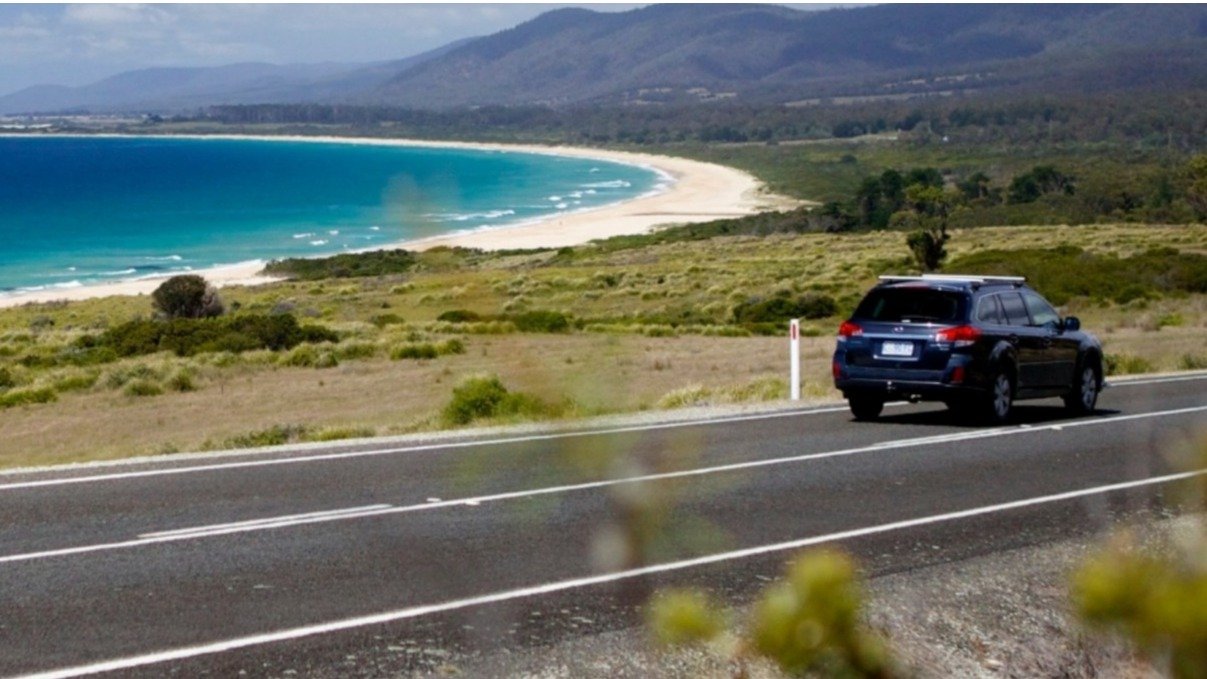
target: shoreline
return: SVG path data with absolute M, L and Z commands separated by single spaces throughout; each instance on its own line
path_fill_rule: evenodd
M 392 242 L 358 252 L 402 248 L 420 251 L 442 246 L 476 248 L 486 250 L 552 248 L 571 246 L 614 236 L 647 233 L 659 227 L 744 216 L 764 210 L 790 208 L 802 202 L 765 192 L 765 185 L 751 175 L 735 168 L 670 156 L 582 147 L 322 136 L 226 135 L 163 135 L 156 138 L 207 139 L 323 143 L 439 148 L 525 153 L 593 159 L 641 167 L 666 177 L 667 188 L 617 203 L 517 224 L 450 233 L 421 239 Z M 133 296 L 149 294 L 169 276 L 114 281 L 65 289 L 40 290 L 0 295 L 0 308 L 59 301 L 72 301 L 120 295 Z M 218 287 L 259 285 L 284 280 L 276 277 L 258 275 L 266 263 L 261 259 L 192 271 Z M 139 138 L 143 135 L 98 135 Z

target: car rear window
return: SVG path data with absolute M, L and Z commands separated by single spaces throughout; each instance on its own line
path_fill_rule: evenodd
M 967 297 L 962 293 L 923 288 L 881 288 L 870 291 L 857 308 L 854 317 L 862 319 L 887 322 L 962 322 L 966 316 Z

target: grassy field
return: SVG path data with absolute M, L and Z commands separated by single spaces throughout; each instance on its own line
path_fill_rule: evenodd
M 837 398 L 828 378 L 834 328 L 880 273 L 909 273 L 902 232 L 728 237 L 618 249 L 586 245 L 572 250 L 492 254 L 442 250 L 423 253 L 406 274 L 276 284 L 221 291 L 233 313 L 288 313 L 338 332 L 339 343 L 303 344 L 291 350 L 150 355 L 95 362 L 82 359 L 80 338 L 153 313 L 147 296 L 25 306 L 0 312 L 0 467 L 14 467 L 181 451 L 422 431 L 451 426 L 443 411 L 455 387 L 471 376 L 495 375 L 511 393 L 524 395 L 527 406 L 500 419 L 556 419 L 713 403 L 770 400 L 787 397 L 787 346 L 780 323 L 737 324 L 733 309 L 753 298 L 823 296 L 833 299 L 837 313 L 804 322 L 805 397 L 813 399 Z M 1207 295 L 1147 292 L 1125 302 L 1074 296 L 1064 307 L 1104 340 L 1111 367 L 1118 373 L 1207 367 Z M 1134 256 L 1156 247 L 1172 247 L 1185 254 L 1207 254 L 1207 226 L 1106 225 L 1074 227 L 1004 227 L 956 231 L 949 245 L 952 262 L 975 252 L 1075 246 L 1092 255 Z M 523 332 L 535 311 L 554 312 L 570 325 Z M 454 310 L 463 322 L 440 321 Z

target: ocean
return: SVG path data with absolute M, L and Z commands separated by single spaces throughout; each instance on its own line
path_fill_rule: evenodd
M 650 169 L 612 162 L 532 153 L 302 141 L 124 137 L 13 137 L 0 137 L 0 295 L 170 275 L 222 265 L 295 256 L 321 256 L 474 229 L 499 228 L 627 200 L 659 189 L 666 178 Z

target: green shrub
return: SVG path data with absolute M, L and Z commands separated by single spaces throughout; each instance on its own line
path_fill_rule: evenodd
M 404 319 L 396 314 L 390 313 L 385 314 L 381 314 L 371 317 L 370 322 L 375 326 L 380 329 L 390 325 L 401 325 L 405 323 Z
M 517 314 L 507 317 L 516 327 L 520 332 L 547 333 L 561 333 L 568 332 L 570 328 L 570 322 L 566 315 L 558 311 L 537 310 Z
M 413 343 L 395 347 L 390 354 L 391 360 L 430 360 L 444 355 L 457 354 L 462 354 L 466 351 L 463 342 L 457 339 L 450 339 L 438 344 L 426 343 Z
M 969 273 L 1025 276 L 1030 284 L 1047 297 L 1053 304 L 1062 305 L 1074 297 L 1101 298 L 1124 304 L 1137 300 L 1153 299 L 1172 292 L 1207 293 L 1207 255 L 1196 253 L 1183 253 L 1171 248 L 1154 248 L 1127 258 L 1120 258 L 1114 255 L 1090 253 L 1073 246 L 1060 246 L 1055 248 L 1004 250 L 986 250 L 963 256 L 951 262 L 947 270 Z
M 277 351 L 292 348 L 302 343 L 339 342 L 338 334 L 326 328 L 312 325 L 301 326 L 293 315 L 285 314 L 274 315 L 245 314 L 226 318 L 211 319 L 133 320 L 110 329 L 98 336 L 85 336 L 76 341 L 76 348 L 83 350 L 108 349 L 120 357 L 144 355 L 170 350 L 180 356 L 191 356 L 199 353 L 220 352 L 241 353 L 247 351 L 266 349 Z
M 453 323 L 470 323 L 482 320 L 480 314 L 472 311 L 460 309 L 443 312 L 437 318 L 438 321 Z
M 410 359 L 419 360 L 428 360 L 436 358 L 439 354 L 436 346 L 430 343 L 421 343 L 417 344 L 409 344 L 394 348 L 391 352 L 390 357 L 393 360 L 406 360 Z
M 476 420 L 515 416 L 531 417 L 551 414 L 550 407 L 532 395 L 508 391 L 497 376 L 469 378 L 454 388 L 452 398 L 443 411 L 443 417 L 446 422 L 453 425 L 466 425 Z
M 771 298 L 753 297 L 736 306 L 733 311 L 733 316 L 736 323 L 744 325 L 753 325 L 763 323 L 782 325 L 795 318 L 816 319 L 831 317 L 837 313 L 838 306 L 835 300 L 828 295 L 812 292 L 808 292 L 794 299 L 782 294 Z
M 0 395 L 0 409 L 28 405 L 49 403 L 57 400 L 57 395 L 53 389 L 44 387 L 33 389 L 20 389 L 12 390 Z
M 208 284 L 201 276 L 189 274 L 174 276 L 165 281 L 152 294 L 153 304 L 158 311 L 168 318 L 205 318 L 219 316 L 224 312 L 224 307 L 214 287 Z
M 92 388 L 97 382 L 99 378 L 99 372 L 87 372 L 78 374 L 63 376 L 55 380 L 52 385 L 53 389 L 58 393 L 65 393 L 75 391 L 84 391 Z
M 306 441 L 321 442 L 341 440 L 357 438 L 366 438 L 375 436 L 377 432 L 375 429 L 368 427 L 328 427 L 315 431 L 306 433 L 300 438 Z
M 295 367 L 315 367 L 318 361 L 318 352 L 314 346 L 310 345 L 302 345 L 292 350 L 283 360 L 284 365 Z
M 1183 370 L 1200 370 L 1207 369 L 1207 355 L 1185 354 L 1179 359 L 1179 368 Z
M 16 383 L 12 374 L 7 368 L 0 368 L 0 390 L 12 388 Z
M 324 258 L 290 258 L 269 262 L 263 272 L 269 275 L 286 277 L 298 280 L 317 280 L 329 278 L 371 277 L 393 274 L 405 273 L 413 268 L 417 261 L 416 255 L 403 249 L 373 251 L 361 253 L 347 253 Z
M 335 357 L 339 360 L 355 360 L 371 358 L 376 355 L 378 348 L 376 344 L 369 342 L 344 342 L 333 349 Z
M 154 381 L 159 379 L 159 375 L 155 370 L 148 366 L 143 364 L 136 364 L 136 365 L 118 368 L 109 371 L 105 376 L 105 386 L 111 389 L 118 389 L 130 382 L 136 380 Z
M 135 379 L 126 384 L 122 392 L 128 396 L 140 397 L 145 396 L 157 396 L 164 393 L 163 388 L 156 382 L 146 379 Z
M 251 432 L 226 439 L 221 445 L 225 448 L 250 448 L 285 444 L 301 440 L 308 431 L 307 427 L 300 425 L 274 425 L 273 427 L 263 430 Z
M 1129 354 L 1106 354 L 1104 358 L 1104 368 L 1107 375 L 1122 375 L 1153 372 L 1154 367 L 1150 361 L 1142 357 Z
M 1165 327 L 1179 327 L 1185 325 L 1185 320 L 1181 313 L 1170 313 L 1163 315 L 1156 320 L 1156 325 L 1157 329 Z
M 191 369 L 185 368 L 180 368 L 166 381 L 167 388 L 173 391 L 180 392 L 191 392 L 197 389 L 195 382 L 195 374 Z

